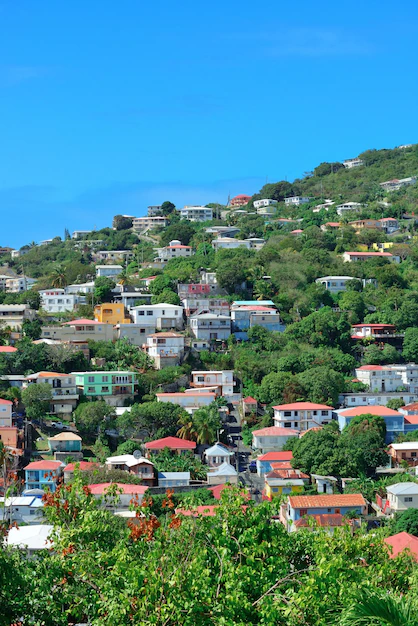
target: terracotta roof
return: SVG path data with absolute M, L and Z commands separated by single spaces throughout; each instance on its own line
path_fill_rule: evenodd
M 387 327 L 391 328 L 395 328 L 395 325 L 391 324 L 379 323 L 363 323 L 361 324 L 356 324 L 351 327 L 354 328 L 361 328 L 365 327 L 376 328 Z
M 152 441 L 145 444 L 145 449 L 151 449 L 160 450 L 165 448 L 176 449 L 191 450 L 196 448 L 196 442 L 191 441 L 174 437 L 166 437 L 161 439 Z
M 0 346 L 0 353 L 12 353 L 17 352 L 17 348 L 10 346 Z
M 324 226 L 337 227 L 341 226 L 342 225 L 338 222 L 328 222 L 324 224 L 326 225 Z
M 323 429 L 323 427 L 321 426 L 315 426 L 317 427 L 312 427 L 304 431 L 299 433 L 300 437 L 301 437 L 308 433 L 309 432 L 314 431 L 319 431 Z
M 320 514 L 316 515 L 313 515 L 308 518 L 301 518 L 294 523 L 297 528 L 303 527 L 307 527 L 311 525 L 311 520 L 315 520 L 316 524 L 320 527 L 339 527 L 349 522 L 340 514 Z
M 347 252 L 345 253 L 349 255 L 364 256 L 386 257 L 390 257 L 394 256 L 390 253 L 386 252 Z
M 404 423 L 413 425 L 417 425 L 418 423 L 418 415 L 409 415 L 404 417 Z
M 50 441 L 82 441 L 81 437 L 75 433 L 70 431 L 66 431 L 68 432 L 63 432 L 59 433 L 52 437 L 48 437 L 49 442 Z
M 299 234 L 303 232 L 303 230 L 301 229 L 296 229 L 290 232 L 292 233 L 289 234 Z
M 243 402 L 247 404 L 256 404 L 258 403 L 257 400 L 250 396 L 247 396 L 247 397 L 243 399 Z
M 379 365 L 365 365 L 358 368 L 356 369 L 359 371 L 380 371 L 384 369 L 383 366 Z
M 298 436 L 298 431 L 288 428 L 276 427 L 268 427 L 258 430 L 252 431 L 253 435 L 260 436 Z
M 272 408 L 280 411 L 295 410 L 333 410 L 334 408 L 323 404 L 319 404 L 308 402 L 298 402 L 294 403 L 286 404 L 274 406 Z
M 340 415 L 347 417 L 353 417 L 362 415 L 366 414 L 370 414 L 376 416 L 393 416 L 404 417 L 401 413 L 385 406 L 379 405 L 363 405 L 344 410 L 340 412 Z
M 390 553 L 391 551 L 390 558 L 395 558 L 399 554 L 405 550 L 410 550 L 414 556 L 417 561 L 418 559 L 418 538 L 406 532 L 401 532 L 391 536 L 384 539 L 384 542 L 391 548 Z
M 49 461 L 44 460 L 40 461 L 37 461 L 29 463 L 24 469 L 27 470 L 55 470 L 59 468 L 63 464 L 59 461 Z
M 242 306 L 238 306 L 236 310 L 240 310 L 238 311 L 244 310 L 253 311 L 268 312 L 274 311 L 276 314 L 277 310 L 271 307 L 268 307 L 260 305 L 240 305 Z
M 66 377 L 71 375 L 69 374 L 61 373 L 45 371 L 43 371 L 30 375 L 27 376 L 27 379 L 36 378 L 40 378 L 59 377 Z
M 390 217 L 386 218 L 382 218 L 377 221 L 383 222 L 388 221 L 398 221 L 394 218 Z
M 179 249 L 191 249 L 191 246 L 183 245 L 179 244 L 175 244 L 177 245 L 167 246 L 167 249 L 174 249 L 172 248 Z
M 166 397 L 170 396 L 181 397 L 186 397 L 195 395 L 201 397 L 214 397 L 217 395 L 213 392 L 200 392 L 198 391 L 194 392 L 194 390 L 189 390 L 188 393 L 182 392 L 178 392 L 168 393 L 170 392 L 162 393 L 157 393 L 156 396 L 159 397 Z
M 180 514 L 186 516 L 190 516 L 197 517 L 198 515 L 207 516 L 214 516 L 218 505 L 202 505 L 194 507 L 192 510 L 183 509 L 179 509 L 181 508 L 175 510 L 176 514 Z
M 84 318 L 79 318 L 81 319 L 76 319 L 66 322 L 65 322 L 61 325 L 99 325 L 97 324 L 103 325 L 103 323 L 98 321 Z
M 239 194 L 233 198 L 231 199 L 244 198 L 250 198 L 252 197 L 245 194 Z
M 0 398 L 0 404 L 7 405 L 12 405 L 13 403 L 11 401 L 3 399 Z
M 290 461 L 280 461 L 278 462 L 271 462 L 270 464 L 273 470 L 291 470 L 292 466 Z
M 293 509 L 325 508 L 345 507 L 356 506 L 354 507 L 362 506 L 366 506 L 366 502 L 362 494 L 336 494 L 332 495 L 296 496 L 289 496 L 289 502 Z
M 92 484 L 88 485 L 88 487 L 93 495 L 102 495 L 106 489 L 107 489 L 111 486 L 116 485 L 118 489 L 122 490 L 123 494 L 131 495 L 138 494 L 143 494 L 147 491 L 148 487 L 143 485 L 116 483 L 107 482 L 109 483 Z
M 149 337 L 170 338 L 181 337 L 183 336 L 179 334 L 174 332 L 162 332 L 160 333 L 154 333 L 149 335 Z
M 208 490 L 211 491 L 215 499 L 220 500 L 222 491 L 226 488 L 228 488 L 228 487 L 225 482 L 221 484 L 211 487 L 209 487 Z
M 70 463 L 65 467 L 63 471 L 66 472 L 73 472 L 76 468 L 78 464 L 78 469 L 81 471 L 88 471 L 93 470 L 99 468 L 99 463 L 83 461 L 81 461 L 77 463 Z
M 284 469 L 284 468 L 278 469 L 280 468 L 274 467 L 272 471 L 267 473 L 265 476 L 268 478 L 276 478 L 293 480 L 294 479 L 309 479 L 309 475 L 303 473 L 298 470 L 292 468 L 288 468 Z M 276 462 L 274 465 L 277 466 Z
M 281 451 L 279 452 L 269 452 L 263 455 L 258 457 L 258 461 L 289 461 L 293 459 L 293 453 L 290 451 Z
M 401 408 L 405 410 L 418 410 L 418 402 L 414 402 L 406 405 L 402 407 Z

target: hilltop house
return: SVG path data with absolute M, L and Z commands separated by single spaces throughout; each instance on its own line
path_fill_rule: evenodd
M 191 246 L 186 245 L 182 245 L 180 240 L 171 240 L 168 246 L 160 248 L 156 248 L 157 256 L 155 260 L 161 262 L 166 262 L 172 259 L 177 258 L 183 258 L 192 256 L 193 250 Z
M 258 304 L 238 305 L 233 303 L 231 307 L 231 312 L 232 328 L 238 339 L 248 339 L 247 330 L 255 326 L 260 326 L 270 331 L 284 332 L 285 326 L 281 319 L 279 311 L 275 308 Z
M 345 262 L 352 262 L 363 261 L 376 258 L 381 258 L 386 259 L 390 261 L 400 263 L 400 256 L 395 256 L 388 252 L 370 252 L 372 251 L 365 252 L 345 251 L 342 256 Z
M 196 339 L 226 341 L 231 333 L 231 318 L 226 315 L 218 315 L 211 313 L 201 313 L 203 314 L 194 315 L 189 318 L 190 328 Z
M 26 386 L 39 383 L 46 383 L 50 385 L 52 393 L 50 412 L 56 414 L 70 415 L 77 405 L 79 399 L 79 395 L 74 374 L 67 374 L 44 371 L 29 375 L 26 379 Z
M 13 330 L 20 330 L 24 321 L 33 321 L 36 316 L 36 311 L 30 308 L 28 304 L 12 304 L 8 305 L 4 304 L 0 304 L 0 323 L 2 327 L 9 327 Z
M 391 458 L 394 467 L 399 466 L 403 461 L 408 463 L 408 465 L 412 466 L 416 466 L 418 463 L 418 441 L 413 442 L 393 443 L 389 445 L 389 454 Z M 418 438 L 418 432 L 417 435 Z
M 265 482 L 264 493 L 265 497 L 271 500 L 275 496 L 280 496 L 286 494 L 294 494 L 303 493 L 305 485 L 308 485 L 309 481 L 309 476 L 296 469 L 273 469 L 272 471 L 265 474 L 264 477 Z
M 100 323 L 105 323 L 114 325 L 119 324 L 130 324 L 132 321 L 127 313 L 123 304 L 121 303 L 103 303 L 95 306 L 94 311 L 95 320 Z
M 259 456 L 258 456 L 256 461 L 257 467 L 257 473 L 260 477 L 274 469 L 288 469 L 291 467 L 290 463 L 293 457 L 293 453 L 290 451 L 272 451 Z
M 356 368 L 355 375 L 358 380 L 369 387 L 372 393 L 405 391 L 416 394 L 418 393 L 418 365 L 414 363 L 407 364 L 373 365 L 366 365 Z
M 140 477 L 145 486 L 153 486 L 157 484 L 156 474 L 154 465 L 150 460 L 143 457 L 136 458 L 134 455 L 128 454 L 116 456 L 108 457 L 105 462 L 105 465 L 108 470 L 115 469 L 125 471 L 136 476 Z
M 103 324 L 94 320 L 82 318 L 65 322 L 58 326 L 43 326 L 41 330 L 41 339 L 51 339 L 74 344 L 87 344 L 87 341 L 91 339 L 95 341 L 112 341 L 114 336 L 113 324 Z
M 355 202 L 347 202 L 336 206 L 336 211 L 339 216 L 341 216 L 347 212 L 358 212 L 361 208 L 362 204 Z
M 233 395 L 234 381 L 233 374 L 234 374 L 233 370 L 222 370 L 218 371 L 191 371 L 191 379 L 190 386 L 196 388 L 214 388 L 214 390 L 217 395 L 226 397 Z
M 305 496 L 301 495 L 297 496 L 289 496 L 287 504 L 282 506 L 281 511 L 281 520 L 290 532 L 297 530 L 300 525 L 298 522 L 306 516 L 322 516 L 322 522 L 326 522 L 326 516 L 335 515 L 345 516 L 343 515 L 353 512 L 363 516 L 367 511 L 367 502 L 361 494 L 344 494 L 324 495 Z
M 157 393 L 156 396 L 158 402 L 170 402 L 180 406 L 190 414 L 192 414 L 200 408 L 208 407 L 216 398 L 216 394 L 213 392 L 206 392 L 190 390 L 186 392 L 162 393 Z
M 82 449 L 82 438 L 74 432 L 70 432 L 62 432 L 52 437 L 49 437 L 48 440 L 49 449 L 51 453 L 62 452 L 69 454 L 66 456 L 71 456 L 72 453 L 81 453 Z
M 182 361 L 184 354 L 184 336 L 173 332 L 163 332 L 159 333 L 155 333 L 148 336 L 145 348 L 148 354 L 153 360 L 157 369 L 163 369 L 164 367 L 178 365 Z
M 96 265 L 96 275 L 99 279 L 99 277 L 106 277 L 114 279 L 120 274 L 121 274 L 123 270 L 123 266 L 117 264 L 113 265 Z
M 146 217 L 133 218 L 133 229 L 134 233 L 138 235 L 144 233 L 149 230 L 152 230 L 158 228 L 165 228 L 168 224 L 168 218 L 161 216 L 146 216 Z
M 348 409 L 340 409 L 334 412 L 337 414 L 340 431 L 347 426 L 353 418 L 359 416 L 367 414 L 381 417 L 384 419 L 386 426 L 386 443 L 391 443 L 400 434 L 404 432 L 404 418 L 403 414 L 399 412 L 384 406 L 374 405 L 369 405 L 365 406 L 359 406 Z
M 364 161 L 358 157 L 350 159 L 347 159 L 343 161 L 343 165 L 346 169 L 350 169 L 356 167 L 362 166 L 364 165 Z
M 418 484 L 411 482 L 402 482 L 386 487 L 387 494 L 386 499 L 377 494 L 376 501 L 377 509 L 385 515 L 392 516 L 397 513 L 411 508 L 418 509 Z
M 272 451 L 280 451 L 290 437 L 299 437 L 299 431 L 288 428 L 285 428 L 273 426 L 255 430 L 252 433 L 253 437 L 252 444 L 253 449 L 259 450 L 263 454 Z
M 133 318 L 134 323 L 148 325 L 152 326 L 158 330 L 183 329 L 184 324 L 183 319 L 183 307 L 166 303 L 158 303 L 160 304 L 148 305 L 142 305 L 131 308 L 130 312 Z
M 65 466 L 59 461 L 46 461 L 42 460 L 29 463 L 25 468 L 25 489 L 37 489 L 44 490 L 47 486 L 51 492 L 55 491 L 57 482 L 62 472 L 62 468 Z
M 133 398 L 135 387 L 135 373 L 128 371 L 94 371 L 92 372 L 76 372 L 71 375 L 75 376 L 77 386 L 84 395 L 93 399 L 102 399 L 111 406 L 123 406 L 126 399 Z
M 417 176 L 409 177 L 402 179 L 394 179 L 380 183 L 379 182 L 381 188 L 388 192 L 397 191 L 406 186 L 413 185 L 417 182 Z
M 346 290 L 347 284 L 354 280 L 358 281 L 364 284 L 362 280 L 352 276 L 327 276 L 316 279 L 315 283 L 324 285 L 325 288 L 332 293 L 337 293 Z
M 286 429 L 294 429 L 298 431 L 303 431 L 329 423 L 332 419 L 333 408 L 326 405 L 308 402 L 298 402 L 282 405 L 274 406 L 274 426 Z
M 212 446 L 204 451 L 204 455 L 207 464 L 211 467 L 218 467 L 225 463 L 225 462 L 229 463 L 231 459 L 234 455 L 234 452 L 230 450 L 225 446 L 218 442 Z
M 180 209 L 180 212 L 182 219 L 186 219 L 193 222 L 198 222 L 213 221 L 213 209 L 208 207 L 200 206 L 186 206 L 182 209 Z
M 296 206 L 300 206 L 302 204 L 309 203 L 311 199 L 312 198 L 300 196 L 294 196 L 292 197 L 285 198 L 285 205 L 288 207 Z
M 193 453 L 196 448 L 196 442 L 176 437 L 166 437 L 164 438 L 145 443 L 145 447 L 148 457 L 154 453 L 158 453 L 166 449 L 170 451 L 173 454 L 184 454 Z
M 67 288 L 53 288 L 51 289 L 46 289 L 39 292 L 41 296 L 41 307 L 48 313 L 55 313 L 67 311 L 73 311 L 79 304 L 86 304 L 86 295 L 81 295 L 67 292 Z
M 210 485 L 219 485 L 227 483 L 234 484 L 238 484 L 238 474 L 235 468 L 227 460 L 220 465 L 211 470 L 207 474 L 207 483 Z

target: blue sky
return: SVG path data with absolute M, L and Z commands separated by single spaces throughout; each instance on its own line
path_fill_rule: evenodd
M 65 226 L 71 230 L 107 226 L 114 214 L 144 215 L 147 206 L 169 199 L 178 205 L 226 201 L 229 194 L 254 193 L 267 181 L 298 178 L 321 162 L 354 157 L 364 149 L 388 147 L 417 141 L 416 104 L 418 100 L 417 64 L 418 8 L 415 1 L 403 1 L 400 12 L 387 0 L 353 4 L 305 0 L 296 2 L 215 0 L 211 2 L 122 0 L 72 0 L 68 2 L 21 0 L 0 0 L 0 245 L 15 246 L 63 234 Z

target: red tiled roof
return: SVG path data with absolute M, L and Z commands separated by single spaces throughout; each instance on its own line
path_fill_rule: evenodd
M 196 448 L 196 442 L 191 441 L 174 437 L 167 437 L 161 439 L 152 441 L 145 444 L 146 449 L 156 450 L 160 450 L 166 448 L 180 450 L 191 450 Z
M 79 318 L 81 319 L 76 319 L 66 322 L 65 322 L 61 325 L 96 325 L 100 324 L 103 325 L 103 323 L 98 321 L 84 318 Z
M 191 249 L 191 246 L 184 245 L 178 244 L 174 244 L 176 245 L 168 246 L 167 245 L 167 249 L 174 249 L 172 248 L 179 249 Z
M 10 346 L 0 346 L 0 353 L 12 353 L 17 352 L 17 348 Z
M 418 410 L 418 402 L 414 402 L 406 405 L 402 407 L 401 408 L 405 410 Z
M 357 369 L 357 370 L 362 371 L 380 371 L 384 369 L 383 366 L 379 365 L 365 365 L 358 368 Z
M 77 464 L 80 471 L 86 471 L 93 470 L 99 467 L 99 463 L 91 462 L 81 461 L 77 463 L 70 463 L 65 467 L 63 471 L 66 472 L 73 472 L 76 468 Z
M 333 410 L 334 408 L 323 404 L 319 404 L 308 402 L 298 402 L 294 403 L 286 404 L 274 406 L 272 408 L 280 411 L 297 410 Z
M 253 435 L 260 436 L 298 436 L 298 431 L 288 428 L 277 427 L 273 426 L 274 427 L 268 427 L 258 430 L 252 431 Z
M 418 415 L 409 415 L 404 417 L 404 423 L 413 425 L 417 425 L 418 423 Z
M 93 495 L 102 495 L 106 489 L 110 487 L 115 485 L 119 490 L 121 489 L 123 494 L 131 495 L 138 494 L 140 495 L 145 493 L 149 487 L 143 485 L 116 483 L 107 482 L 109 483 L 90 484 L 88 487 Z
M 387 218 L 382 218 L 377 221 L 383 222 L 388 221 L 398 221 L 394 218 L 389 217 Z
M 13 403 L 11 401 L 3 399 L 0 398 L 0 404 L 7 405 L 12 405 Z
M 268 478 L 276 478 L 293 480 L 296 479 L 309 479 L 309 475 L 303 473 L 298 470 L 291 468 L 282 468 L 280 469 L 276 467 L 265 475 Z M 276 466 L 279 464 L 273 464 Z
M 181 508 L 175 510 L 176 514 L 180 514 L 186 516 L 190 516 L 197 517 L 198 515 L 207 516 L 214 516 L 218 505 L 202 505 L 194 507 L 192 510 L 183 509 L 179 509 Z
M 243 305 L 238 307 L 239 310 L 257 311 L 264 312 L 269 312 L 274 311 L 272 312 L 277 312 L 277 310 L 271 307 L 268 307 L 260 305 Z
M 361 328 L 365 327 L 376 328 L 386 327 L 395 328 L 395 325 L 391 324 L 379 323 L 364 323 L 360 324 L 356 324 L 351 327 L 354 328 Z
M 24 469 L 27 470 L 55 470 L 59 468 L 62 464 L 60 461 L 49 461 L 44 460 L 40 461 L 37 461 L 29 463 Z
M 226 488 L 228 488 L 228 486 L 225 482 L 221 484 L 211 487 L 209 487 L 208 490 L 211 491 L 215 499 L 220 500 L 222 491 Z
M 294 523 L 297 528 L 310 526 L 311 520 L 315 520 L 316 524 L 320 527 L 339 527 L 349 522 L 340 514 L 321 514 L 317 515 L 313 515 L 306 518 L 301 518 Z
M 394 256 L 390 253 L 386 252 L 348 252 L 347 250 L 346 254 L 350 255 L 363 256 L 391 257 Z
M 324 224 L 326 225 L 324 226 L 337 227 L 341 226 L 342 225 L 338 222 L 328 222 Z
M 273 470 L 291 470 L 292 466 L 290 461 L 282 461 L 280 462 L 271 462 L 270 464 Z
M 398 412 L 385 406 L 379 405 L 363 405 L 341 411 L 340 414 L 344 416 L 351 417 L 367 414 L 378 416 L 404 416 Z
M 245 194 L 239 194 L 233 198 L 231 199 L 235 200 L 233 199 L 244 198 L 250 198 L 252 197 Z
M 269 452 L 263 455 L 258 457 L 258 461 L 291 461 L 293 458 L 293 453 L 290 451 L 282 451 L 276 452 L 272 451 L 274 452 Z
M 399 554 L 405 550 L 410 550 L 414 556 L 417 561 L 418 559 L 418 538 L 406 532 L 401 532 L 384 539 L 384 542 L 391 548 L 390 553 L 390 558 L 395 558 Z
M 328 508 L 358 506 L 366 506 L 366 502 L 362 494 L 333 494 L 335 495 L 293 496 L 289 496 L 289 502 L 292 508 L 297 509 L 324 508 Z
M 247 404 L 257 404 L 257 400 L 250 396 L 247 396 L 247 397 L 243 399 L 243 402 Z
M 317 427 L 312 427 L 302 432 L 300 432 L 300 437 L 301 437 L 308 433 L 308 432 L 315 431 L 313 432 L 321 430 L 324 428 L 321 426 L 315 426 Z

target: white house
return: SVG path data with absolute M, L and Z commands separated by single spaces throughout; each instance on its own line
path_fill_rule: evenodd
M 12 427 L 12 412 L 13 404 L 10 400 L 0 399 L 0 427 Z
M 292 197 L 285 198 L 285 205 L 289 207 L 294 206 L 299 206 L 302 204 L 309 203 L 311 199 L 308 197 L 298 196 L 294 196 Z
M 332 293 L 337 293 L 346 290 L 347 284 L 350 281 L 356 280 L 361 282 L 363 284 L 362 279 L 359 279 L 352 276 L 327 276 L 316 279 L 316 283 L 324 285 L 325 288 Z
M 229 462 L 226 461 L 214 469 L 210 470 L 207 474 L 207 481 L 209 485 L 217 485 L 227 483 L 238 484 L 238 474 L 236 470 Z
M 123 271 L 123 267 L 120 265 L 96 265 L 96 277 L 102 277 L 115 278 Z
M 177 365 L 181 362 L 184 355 L 184 336 L 173 332 L 162 332 L 160 333 L 155 333 L 148 336 L 146 344 L 146 349 L 149 355 L 154 361 L 157 369 L 161 369 L 165 367 Z
M 347 251 L 342 254 L 344 262 L 352 262 L 363 261 L 376 258 L 383 258 L 393 262 L 400 262 L 400 256 L 395 256 L 388 252 L 373 252 L 369 251 L 365 252 Z
M 350 169 L 356 167 L 362 166 L 364 165 L 364 161 L 360 158 L 356 157 L 357 158 L 347 159 L 343 161 L 343 164 L 346 169 Z
M 309 402 L 296 402 L 288 404 L 274 406 L 274 425 L 280 428 L 293 429 L 302 431 L 328 423 L 332 420 L 333 408 L 326 405 Z
M 18 524 L 32 525 L 42 523 L 43 513 L 43 508 L 44 504 L 41 498 L 33 496 L 22 496 L 0 497 L 0 502 L 1 518 L 8 521 L 10 524 L 14 522 Z
M 339 216 L 340 216 L 347 212 L 358 212 L 361 208 L 361 203 L 353 202 L 347 202 L 336 206 L 336 211 Z
M 231 458 L 233 457 L 234 453 L 221 443 L 217 442 L 212 446 L 204 451 L 204 455 L 207 464 L 211 467 L 218 467 L 227 461 L 229 463 Z
M 108 251 L 99 251 L 94 255 L 97 260 L 102 261 L 129 261 L 134 258 L 134 252 L 131 250 L 110 250 Z
M 52 392 L 51 409 L 52 413 L 57 414 L 70 415 L 77 405 L 79 399 L 79 395 L 76 384 L 76 379 L 74 374 L 68 374 L 43 371 L 29 375 L 26 379 L 28 386 L 32 384 L 45 383 L 49 384 Z
M 72 311 L 80 304 L 86 304 L 86 296 L 67 292 L 66 288 L 53 288 L 40 291 L 41 299 L 41 305 L 44 310 L 49 313 L 55 313 L 67 311 Z
M 414 363 L 406 364 L 394 364 L 382 366 L 378 365 L 365 365 L 355 369 L 355 375 L 358 380 L 369 387 L 371 391 L 388 392 L 396 392 L 401 386 L 411 393 L 418 393 L 418 365 Z
M 204 314 L 195 315 L 190 317 L 190 327 L 193 334 L 197 339 L 216 340 L 227 340 L 231 333 L 231 317 L 223 315 L 218 315 L 211 313 L 202 313 Z
M 53 545 L 50 539 L 53 531 L 53 526 L 46 524 L 34 524 L 29 526 L 12 527 L 9 531 L 5 541 L 8 547 L 18 547 L 18 548 L 26 551 L 29 557 L 34 555 L 40 550 L 50 550 Z
M 259 199 L 261 200 L 256 200 L 252 203 L 256 209 L 259 209 L 263 207 L 267 207 L 277 205 L 277 201 L 272 199 Z
M 133 345 L 142 347 L 145 343 L 146 344 L 149 336 L 154 333 L 156 329 L 152 326 L 148 326 L 144 324 L 125 324 L 121 323 L 114 326 L 114 333 L 115 339 L 121 339 L 125 338 Z
M 172 472 L 162 471 L 158 473 L 158 486 L 166 488 L 182 486 L 189 486 L 191 477 L 190 472 Z
M 394 179 L 380 183 L 380 185 L 384 190 L 388 192 L 397 191 L 403 187 L 413 185 L 417 182 L 417 176 L 409 177 L 402 179 Z
M 5 327 L 9 327 L 13 330 L 20 330 L 24 321 L 27 320 L 31 321 L 35 319 L 36 315 L 36 311 L 30 308 L 28 304 L 9 304 L 11 305 L 1 304 L 0 307 L 0 326 Z
M 180 212 L 182 218 L 194 222 L 198 222 L 213 221 L 213 209 L 208 207 L 200 206 L 188 206 L 186 205 Z
M 216 387 L 218 395 L 223 396 L 229 396 L 233 394 L 234 382 L 233 374 L 234 374 L 233 370 L 222 370 L 218 371 L 191 371 L 191 381 L 190 385 L 195 388 Z
M 182 245 L 180 240 L 171 240 L 168 246 L 161 248 L 156 248 L 157 257 L 156 260 L 157 261 L 165 262 L 175 258 L 183 258 L 192 256 L 194 252 L 191 246 L 186 245 Z
M 410 508 L 418 508 L 418 483 L 402 482 L 387 487 L 387 498 L 391 512 L 395 513 L 404 511 Z
M 198 297 L 192 294 L 182 298 L 180 294 L 179 295 L 183 304 L 186 317 L 190 317 L 191 315 L 205 313 L 212 313 L 218 315 L 224 315 L 229 316 L 230 307 L 229 303 L 225 298 L 215 297 L 211 295 Z M 180 284 L 178 287 L 181 288 Z
M 190 414 L 192 414 L 199 409 L 207 407 L 215 400 L 216 394 L 212 392 L 201 392 L 199 391 L 193 392 L 189 390 L 189 392 L 157 393 L 156 396 L 158 402 L 168 402 L 179 405 L 183 408 Z
M 5 282 L 5 287 L 7 292 L 14 293 L 19 293 L 27 291 L 32 288 L 37 281 L 35 279 L 24 276 L 20 276 L 12 278 L 7 278 Z
M 92 232 L 94 232 L 91 230 L 75 230 L 72 235 L 72 239 L 81 239 Z
M 168 221 L 166 217 L 160 216 L 149 216 L 145 217 L 133 218 L 133 230 L 136 234 L 140 234 L 152 229 L 159 228 L 164 228 L 168 225 Z
M 290 437 L 299 437 L 299 431 L 288 428 L 278 427 L 274 426 L 260 429 L 253 431 L 253 436 L 252 445 L 253 449 L 259 450 L 263 454 L 272 451 L 280 451 Z
M 179 329 L 183 329 L 184 324 L 183 319 L 183 307 L 166 303 L 158 303 L 160 304 L 148 305 L 142 305 L 131 308 L 130 313 L 135 324 L 149 325 L 159 330 L 169 329 L 174 328 Z
M 94 281 L 84 283 L 68 285 L 66 288 L 66 293 L 71 294 L 88 294 L 93 293 L 94 289 Z
M 250 250 L 258 250 L 262 248 L 266 241 L 262 238 L 258 238 L 238 239 L 230 237 L 219 237 L 212 241 L 212 247 L 217 251 L 221 249 L 234 249 L 244 247 Z
M 90 338 L 96 341 L 112 341 L 114 338 L 114 329 L 112 324 L 102 323 L 93 320 L 83 319 L 72 320 L 64 323 L 58 326 L 43 326 L 41 337 L 44 339 L 68 342 L 80 345 L 80 350 L 83 343 L 87 343 Z

